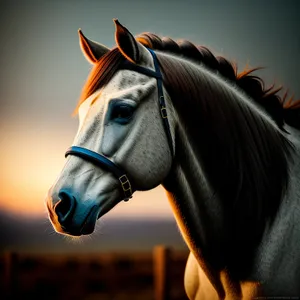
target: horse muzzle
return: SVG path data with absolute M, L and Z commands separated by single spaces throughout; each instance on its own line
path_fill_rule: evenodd
M 99 216 L 99 206 L 93 203 L 85 204 L 80 203 L 72 192 L 67 190 L 61 190 L 57 195 L 57 197 L 51 195 L 47 200 L 47 206 L 50 219 L 56 231 L 60 233 L 74 236 L 78 236 L 91 234 L 94 230 L 96 222 Z

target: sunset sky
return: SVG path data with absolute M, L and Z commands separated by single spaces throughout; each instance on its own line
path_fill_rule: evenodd
M 299 73 L 300 67 L 300 23 L 299 19 L 300 1 L 202 1 L 198 0 L 172 1 L 120 1 L 32 1 L 12 1 L 0 2 L 1 43 L 0 48 L 0 102 L 0 210 L 28 215 L 32 214 L 41 215 L 45 213 L 44 199 L 48 189 L 59 173 L 64 163 L 64 152 L 71 144 L 77 130 L 78 120 L 71 116 L 84 82 L 90 70 L 90 66 L 81 53 L 78 42 L 77 29 L 81 28 L 88 37 L 110 47 L 114 46 L 114 25 L 112 19 L 116 18 L 134 34 L 148 31 L 175 39 L 184 38 L 198 44 L 206 45 L 215 52 L 238 62 L 241 71 L 246 64 L 252 67 L 265 65 L 268 69 L 258 73 L 268 82 L 286 86 L 296 98 L 300 97 Z M 171 218 L 171 212 L 162 187 L 150 192 L 138 193 L 130 203 L 123 203 L 110 213 L 115 216 L 130 217 L 150 217 Z

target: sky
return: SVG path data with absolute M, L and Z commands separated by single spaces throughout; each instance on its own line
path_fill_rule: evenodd
M 113 1 L 60 1 L 32 0 L 24 1 L 2 1 L 0 6 L 1 43 L 0 50 L 0 210 L 7 213 L 11 212 L 27 216 L 34 215 L 38 216 L 45 215 L 44 199 L 48 189 L 58 175 L 64 163 L 64 151 L 70 146 L 77 131 L 78 119 L 71 116 L 91 67 L 82 54 L 79 47 L 77 31 L 80 27 L 88 37 L 110 47 L 114 46 L 114 25 L 112 19 L 116 18 L 135 35 L 147 31 L 177 39 L 185 38 L 197 44 L 209 47 L 214 53 L 222 55 L 238 63 L 240 71 L 247 65 L 251 67 L 264 66 L 268 69 L 258 72 L 267 82 L 285 86 L 300 99 L 299 71 L 300 67 L 300 2 L 288 0 L 284 1 L 240 1 L 187 0 L 147 1 L 143 0 Z M 172 218 L 172 213 L 162 187 L 152 191 L 139 193 L 129 202 L 120 204 L 109 214 L 115 217 L 121 216 L 125 218 Z

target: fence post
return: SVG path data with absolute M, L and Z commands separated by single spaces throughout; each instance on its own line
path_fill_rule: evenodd
M 170 285 L 169 278 L 171 258 L 170 256 L 171 252 L 170 249 L 163 245 L 154 246 L 153 253 L 154 278 L 154 299 L 157 300 L 170 300 Z
M 9 299 L 13 299 L 14 293 L 16 292 L 17 284 L 17 276 L 16 272 L 17 264 L 18 257 L 16 253 L 8 251 L 4 253 L 4 280 L 5 296 Z

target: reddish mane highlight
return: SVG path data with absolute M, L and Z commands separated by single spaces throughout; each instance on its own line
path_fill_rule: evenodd
M 93 67 L 88 77 L 84 86 L 83 86 L 81 94 L 78 102 L 74 112 L 75 116 L 78 112 L 78 107 L 90 96 L 96 91 L 104 86 L 108 83 L 119 68 L 120 65 L 125 59 L 118 49 L 119 48 L 114 48 L 103 56 Z

